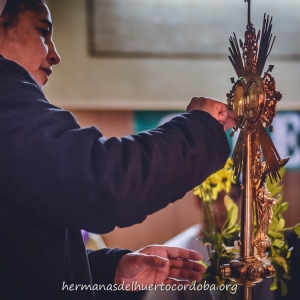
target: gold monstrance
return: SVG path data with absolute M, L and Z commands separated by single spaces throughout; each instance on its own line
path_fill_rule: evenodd
M 275 36 L 272 40 L 272 18 L 264 16 L 262 30 L 256 33 L 250 18 L 250 0 L 245 0 L 248 4 L 248 22 L 245 34 L 245 42 L 239 41 L 239 45 L 235 34 L 229 39 L 231 47 L 229 48 L 230 54 L 229 58 L 238 77 L 236 83 L 232 77 L 233 88 L 227 95 L 228 107 L 238 115 L 237 124 L 232 134 L 240 128 L 239 136 L 233 154 L 234 172 L 237 179 L 242 173 L 242 203 L 241 230 L 239 243 L 240 247 L 239 257 L 228 264 L 221 266 L 221 273 L 224 278 L 229 278 L 242 286 L 240 299 L 247 300 L 253 299 L 253 286 L 264 279 L 273 276 L 274 270 L 272 265 L 265 264 L 262 260 L 270 244 L 268 236 L 268 227 L 272 217 L 272 208 L 277 200 L 271 198 L 265 184 L 266 176 L 270 176 L 270 179 L 276 181 L 280 180 L 279 169 L 287 163 L 288 159 L 281 160 L 275 147 L 266 130 L 267 127 L 273 132 L 272 121 L 276 113 L 276 104 L 282 97 L 281 93 L 276 91 L 275 80 L 270 74 L 274 66 L 270 65 L 267 71 L 262 75 L 265 64 L 274 43 Z M 254 210 L 256 211 L 257 229 L 254 238 Z

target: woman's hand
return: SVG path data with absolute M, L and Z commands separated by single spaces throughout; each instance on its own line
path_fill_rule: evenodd
M 141 286 L 158 284 L 169 284 L 173 285 L 184 284 L 189 285 L 191 281 L 197 280 L 198 282 L 202 278 L 201 273 L 205 272 L 205 268 L 197 262 L 203 258 L 198 252 L 182 248 L 156 245 L 151 245 L 132 253 L 127 254 L 122 257 L 117 267 L 114 283 L 127 285 L 130 284 L 130 289 L 132 286 Z
M 235 126 L 237 117 L 232 111 L 228 110 L 228 106 L 223 103 L 209 98 L 203 97 L 193 97 L 191 101 L 186 110 L 188 112 L 192 111 L 193 110 L 201 110 L 206 112 L 213 116 L 217 121 L 223 125 L 225 131 Z

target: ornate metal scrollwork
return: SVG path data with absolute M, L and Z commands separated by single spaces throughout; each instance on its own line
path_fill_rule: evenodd
M 262 75 L 265 64 L 276 38 L 272 38 L 272 19 L 264 14 L 262 30 L 256 33 L 250 18 L 250 0 L 245 0 L 248 4 L 248 21 L 245 34 L 245 42 L 238 41 L 235 34 L 229 39 L 230 45 L 230 60 L 238 77 L 236 82 L 231 78 L 233 86 L 230 92 L 226 94 L 229 109 L 235 112 L 238 117 L 237 124 L 231 135 L 240 130 L 239 136 L 232 157 L 234 165 L 234 175 L 239 178 L 242 173 L 242 211 L 240 249 L 239 257 L 228 265 L 221 266 L 221 272 L 224 278 L 229 278 L 243 286 L 243 300 L 253 299 L 253 294 L 251 289 L 253 285 L 274 274 L 274 268 L 261 260 L 264 256 L 270 244 L 268 236 L 268 228 L 273 213 L 272 208 L 275 204 L 276 200 L 271 197 L 264 183 L 267 176 L 276 181 L 280 180 L 279 169 L 287 163 L 288 159 L 281 159 L 266 129 L 273 131 L 272 121 L 276 114 L 276 104 L 283 96 L 276 89 L 275 79 L 270 74 L 274 67 L 270 65 L 267 71 Z M 254 239 L 254 208 L 256 209 L 257 231 Z M 254 246 L 257 251 L 257 255 L 254 254 Z

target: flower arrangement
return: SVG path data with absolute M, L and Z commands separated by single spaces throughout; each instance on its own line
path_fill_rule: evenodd
M 207 247 L 209 252 L 210 264 L 207 268 L 202 280 L 214 285 L 217 287 L 223 284 L 230 284 L 229 280 L 222 278 L 219 271 L 221 265 L 228 263 L 238 255 L 239 251 L 237 243 L 239 239 L 240 226 L 239 219 L 239 211 L 238 206 L 229 195 L 231 190 L 232 184 L 236 184 L 236 180 L 233 176 L 233 164 L 231 159 L 228 159 L 224 168 L 209 177 L 200 185 L 194 189 L 194 194 L 201 199 L 204 223 L 200 238 Z M 290 257 L 292 249 L 288 249 L 288 244 L 284 237 L 284 232 L 288 230 L 294 230 L 300 237 L 300 223 L 290 228 L 285 228 L 285 221 L 281 214 L 288 209 L 288 203 L 283 201 L 283 195 L 282 191 L 283 187 L 282 183 L 271 182 L 267 177 L 266 184 L 271 197 L 277 199 L 275 206 L 273 208 L 273 218 L 268 231 L 269 238 L 272 244 L 267 254 L 267 259 L 271 262 L 275 269 L 275 274 L 271 287 L 271 291 L 280 290 L 281 297 L 287 293 L 286 280 L 290 280 Z M 218 222 L 213 213 L 213 207 L 216 200 L 220 201 L 220 197 L 223 202 L 225 207 L 226 217 L 223 222 L 222 226 L 218 226 Z M 227 293 L 222 295 L 223 299 L 229 299 L 233 296 L 228 289 Z M 282 179 L 285 169 L 281 167 L 280 174 Z

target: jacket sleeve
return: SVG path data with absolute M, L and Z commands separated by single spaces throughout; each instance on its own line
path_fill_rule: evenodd
M 134 291 L 136 292 L 126 290 L 126 285 L 117 285 L 119 286 L 114 285 L 114 281 L 117 265 L 122 256 L 126 254 L 132 252 L 126 249 L 107 248 L 95 251 L 87 251 L 90 266 L 90 270 L 93 284 L 101 285 L 108 290 L 101 289 L 94 291 L 96 300 L 98 299 L 105 300 L 105 299 L 110 300 L 136 300 L 141 299 L 144 292 L 142 291 Z M 110 285 L 111 289 L 108 289 Z
M 16 96 L 4 97 L 0 103 L 0 178 L 2 187 L 1 192 L 4 199 L 35 214 L 53 224 L 70 229 L 84 229 L 91 232 L 104 233 L 111 231 L 116 226 L 123 227 L 142 222 L 150 214 L 183 197 L 186 193 L 224 165 L 230 149 L 222 126 L 206 112 L 194 111 L 179 116 L 153 130 L 142 132 L 136 135 L 106 139 L 96 127 L 81 128 L 72 114 L 49 104 L 34 87 L 25 87 L 21 86 Z

